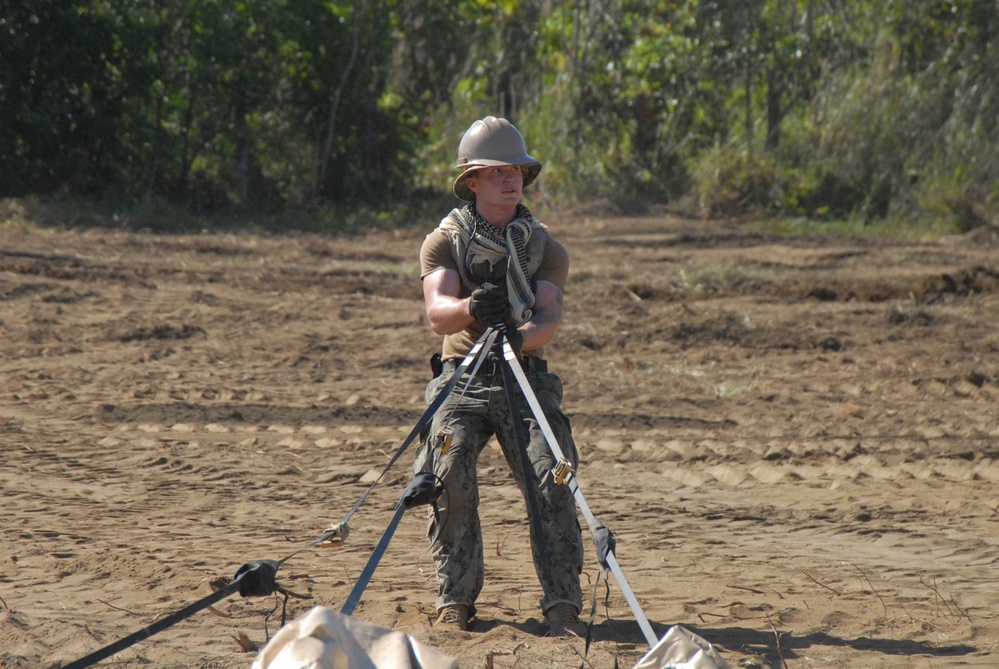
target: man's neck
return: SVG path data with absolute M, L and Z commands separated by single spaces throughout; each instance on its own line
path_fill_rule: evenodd
M 482 203 L 477 201 L 475 207 L 478 214 L 488 222 L 500 230 L 504 230 L 506 226 L 516 218 L 517 206 L 515 205 L 508 207 L 491 207 Z

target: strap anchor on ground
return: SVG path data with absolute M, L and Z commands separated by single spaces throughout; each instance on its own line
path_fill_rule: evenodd
M 63 669 L 84 669 L 124 650 L 139 642 L 149 638 L 160 632 L 229 597 L 237 592 L 244 597 L 257 596 L 267 596 L 281 590 L 275 579 L 279 563 L 273 560 L 262 559 L 249 562 L 241 566 L 230 583 L 207 596 L 177 611 L 130 635 L 110 644 L 64 666 Z

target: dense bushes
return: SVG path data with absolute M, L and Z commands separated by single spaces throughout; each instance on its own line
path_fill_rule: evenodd
M 999 4 L 993 0 L 845 2 L 838 0 L 688 0 L 588 0 L 570 3 L 545 0 L 267 0 L 184 2 L 180 0 L 10 0 L 0 11 L 0 195 L 65 192 L 117 202 L 160 201 L 194 210 L 226 211 L 323 205 L 396 209 L 447 193 L 457 140 L 472 119 L 493 113 L 514 119 L 547 167 L 531 199 L 537 207 L 600 197 L 627 209 L 654 203 L 685 203 L 704 216 L 752 212 L 823 219 L 924 219 L 966 227 L 994 223 L 999 194 L 999 48 Z

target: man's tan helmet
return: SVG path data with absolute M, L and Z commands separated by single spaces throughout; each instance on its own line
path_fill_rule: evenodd
M 464 171 L 454 180 L 453 193 L 460 199 L 471 202 L 475 200 L 475 195 L 468 187 L 465 182 L 469 175 L 476 170 L 485 167 L 512 165 L 523 165 L 524 183 L 525 188 L 536 179 L 542 168 L 542 164 L 527 153 L 526 144 L 520 132 L 507 119 L 488 116 L 483 119 L 475 121 L 464 134 L 459 144 L 457 168 Z

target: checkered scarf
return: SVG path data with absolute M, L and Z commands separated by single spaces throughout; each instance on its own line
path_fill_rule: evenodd
M 460 210 L 455 209 L 441 222 L 440 227 L 462 241 L 456 248 L 464 249 L 457 261 L 463 265 L 461 274 L 466 283 L 474 283 L 469 267 L 484 261 L 492 267 L 503 258 L 507 260 L 506 280 L 508 296 L 515 324 L 520 325 L 531 317 L 535 299 L 528 271 L 527 247 L 534 226 L 540 224 L 524 204 L 518 204 L 515 219 L 501 230 L 480 216 L 472 202 Z

